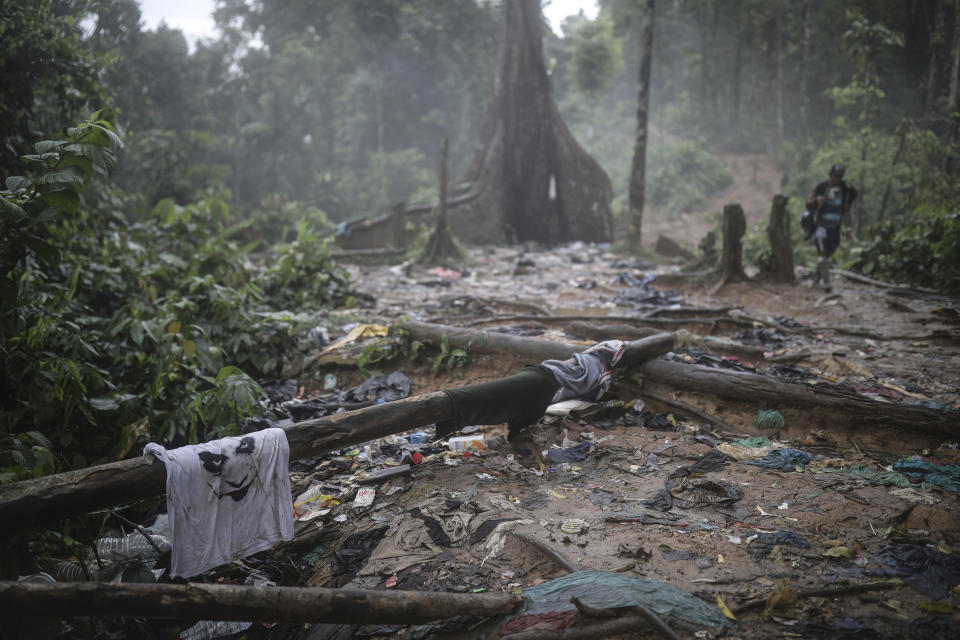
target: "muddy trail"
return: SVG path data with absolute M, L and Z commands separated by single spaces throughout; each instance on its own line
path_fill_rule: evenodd
M 468 425 L 450 438 L 438 438 L 433 424 L 289 464 L 296 519 L 294 540 L 197 576 L 192 581 L 222 585 L 299 586 L 365 590 L 524 595 L 526 607 L 508 616 L 457 616 L 424 624 L 238 624 L 183 620 L 149 624 L 153 637 L 210 638 L 505 638 L 514 640 L 588 638 L 952 638 L 960 615 L 960 450 L 956 409 L 960 404 L 957 300 L 928 292 L 837 278 L 832 295 L 811 287 L 802 268 L 795 286 L 759 281 L 723 285 L 682 275 L 674 265 L 645 263 L 598 246 L 576 244 L 557 248 L 477 248 L 464 272 L 406 264 L 348 265 L 358 290 L 369 295 L 370 306 L 327 314 L 319 344 L 290 365 L 290 379 L 272 389 L 280 427 L 332 411 L 334 396 L 347 408 L 501 379 L 536 361 L 517 353 L 490 351 L 480 337 L 461 346 L 446 338 L 413 341 L 403 327 L 417 323 L 589 347 L 608 339 L 634 340 L 666 330 L 674 335 L 674 349 L 656 361 L 813 390 L 809 404 L 759 391 L 755 398 L 716 393 L 709 383 L 674 386 L 638 367 L 615 367 L 611 388 L 597 401 L 551 407 L 539 421 L 510 439 L 506 424 Z M 896 426 L 884 418 L 912 408 L 946 420 Z M 114 621 L 100 631 L 141 633 L 145 623 Z M 164 534 L 163 523 L 139 514 L 146 532 Z M 162 556 L 152 568 L 162 583 L 169 558 Z M 838 404 L 817 404 L 820 396 L 838 399 Z
M 309 585 L 467 592 L 523 592 L 577 570 L 633 577 L 678 588 L 718 612 L 712 623 L 681 613 L 690 603 L 663 604 L 664 620 L 682 637 L 953 637 L 960 572 L 958 504 L 960 461 L 956 423 L 943 432 L 873 427 L 837 412 L 773 401 L 739 401 L 668 387 L 646 394 L 633 371 L 618 371 L 612 387 L 597 404 L 565 415 L 549 415 L 510 442 L 504 425 L 476 425 L 464 430 L 484 444 L 466 455 L 428 444 L 410 474 L 379 485 L 375 501 L 338 525 L 328 520 L 316 525 L 325 540 Z M 352 314 L 350 322 L 388 325 L 405 319 L 585 345 L 613 337 L 632 339 L 653 331 L 676 331 L 679 343 L 668 359 L 837 387 L 881 403 L 916 404 L 950 411 L 960 400 L 956 299 L 840 278 L 831 296 L 811 287 L 801 268 L 796 286 L 756 281 L 722 286 L 678 277 L 674 266 L 643 263 L 594 246 L 574 245 L 550 250 L 482 249 L 464 273 L 406 265 L 352 266 L 358 288 L 376 299 L 376 308 Z M 621 609 L 624 628 L 567 604 L 509 619 L 393 630 L 393 637 L 479 637 L 554 638 L 607 637 L 662 637 L 645 623 Z M 399 366 L 411 379 L 410 395 L 502 378 L 528 363 L 505 354 L 464 353 L 462 360 L 431 345 L 416 359 L 379 363 L 384 374 Z M 355 574 L 330 561 L 346 543 L 378 528 L 385 533 L 365 551 L 371 558 Z M 379 339 L 367 338 L 320 358 L 321 368 L 350 363 Z M 373 629 L 319 625 L 307 632 L 309 638 L 360 637 Z M 594 580 L 597 606 L 618 607 L 600 576 Z M 382 441 L 366 451 L 386 468 L 396 463 Z M 423 532 L 425 525 L 433 541 L 404 542 L 407 531 Z M 316 471 L 294 477 L 301 490 Z M 724 607 L 737 621 L 723 627 Z

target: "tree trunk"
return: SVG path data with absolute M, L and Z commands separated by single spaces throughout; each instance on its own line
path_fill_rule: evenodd
M 742 281 L 747 279 L 742 264 L 742 239 L 746 229 L 746 223 L 743 208 L 739 204 L 733 203 L 724 206 L 723 213 L 723 249 L 720 267 L 720 274 L 724 282 L 735 281 Z
M 455 243 L 449 227 L 447 213 L 447 168 L 448 154 L 447 139 L 443 138 L 442 143 L 439 167 L 439 199 L 434 229 L 429 239 L 420 260 L 424 264 L 441 265 L 450 268 L 462 268 L 465 259 Z
M 893 171 L 898 164 L 903 152 L 905 145 L 908 126 L 907 121 L 902 121 L 897 130 L 898 138 L 898 145 L 889 172 L 877 217 L 877 221 L 882 221 L 885 216 L 893 181 Z
M 776 48 L 775 55 L 775 112 L 777 143 L 777 161 L 782 169 L 785 160 L 784 155 L 784 133 L 783 104 L 784 100 L 783 77 L 783 11 L 781 2 L 777 0 L 775 7 L 775 44 Z
M 643 13 L 639 39 L 639 48 L 640 58 L 638 78 L 636 133 L 629 188 L 629 207 L 630 211 L 628 231 L 628 245 L 635 250 L 640 247 L 642 236 L 642 220 L 645 196 L 646 159 L 652 52 L 653 48 L 653 31 L 655 11 L 655 0 L 644 0 L 642 9 Z
M 699 125 L 701 134 L 706 134 L 709 128 L 707 122 L 709 85 L 710 81 L 710 58 L 713 54 L 712 47 L 711 29 L 706 14 L 705 6 L 702 11 L 697 13 L 697 19 L 699 35 L 700 53 L 700 68 L 699 97 Z
M 937 79 L 939 62 L 938 57 L 938 47 L 935 38 L 943 37 L 946 19 L 945 14 L 945 0 L 941 0 L 937 2 L 936 13 L 929 40 L 930 56 L 927 72 L 926 85 L 926 105 L 928 109 L 933 110 L 936 104 L 936 99 Z
M 473 183 L 480 194 L 476 200 L 451 212 L 451 224 L 457 237 L 476 243 L 486 243 L 534 241 L 549 244 L 574 240 L 609 242 L 613 237 L 613 225 L 610 207 L 612 188 L 606 173 L 578 144 L 561 118 L 552 97 L 550 81 L 546 73 L 542 48 L 542 18 L 538 0 L 513 0 L 503 3 L 504 28 L 498 73 L 481 132 L 481 146 L 476 152 L 464 181 Z
M 120 584 L 91 582 L 47 584 L 22 582 L 0 582 L 0 601 L 7 612 L 6 623 L 15 615 L 42 616 L 46 618 L 62 618 L 70 616 L 134 617 L 152 619 L 189 619 L 292 623 L 418 624 L 460 615 L 489 617 L 513 613 L 524 604 L 521 596 L 504 593 L 463 594 L 459 593 L 407 591 L 373 591 L 342 589 L 284 587 L 254 587 L 220 584 Z
M 767 228 L 767 232 L 772 252 L 773 268 L 772 275 L 777 282 L 791 283 L 795 282 L 789 215 L 787 209 L 788 198 L 778 194 L 773 197 L 769 223 Z
M 741 32 L 737 37 L 735 51 L 733 75 L 732 86 L 733 97 L 732 102 L 732 125 L 736 133 L 739 125 L 741 94 L 741 77 L 742 61 L 743 35 Z
M 800 114 L 800 133 L 801 139 L 805 144 L 808 139 L 808 129 L 807 108 L 809 103 L 808 96 L 808 80 L 810 37 L 812 32 L 810 0 L 803 0 L 802 11 L 801 54 L 799 114 Z
M 958 92 L 960 92 L 960 7 L 954 2 L 955 7 L 954 18 L 954 30 L 951 49 L 952 57 L 952 62 L 949 86 L 947 108 L 951 112 L 957 109 L 958 105 Z

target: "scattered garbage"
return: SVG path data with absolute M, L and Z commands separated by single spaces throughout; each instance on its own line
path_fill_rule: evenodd
M 459 436 L 450 438 L 446 443 L 451 451 L 456 451 L 461 452 L 469 450 L 480 450 L 484 448 L 484 436 L 481 434 L 474 434 L 466 436 Z
M 772 450 L 760 460 L 744 460 L 743 463 L 751 465 L 762 466 L 767 468 L 785 471 L 791 471 L 801 468 L 812 460 L 812 455 L 806 452 L 787 447 Z
M 588 529 L 590 525 L 584 520 L 575 518 L 566 520 L 561 525 L 561 530 L 565 533 L 576 535 L 581 533 Z
M 148 538 L 139 532 L 135 532 L 121 537 L 106 537 L 98 539 L 95 544 L 98 554 L 101 559 L 113 561 L 120 559 L 134 557 L 155 557 L 171 550 L 170 540 L 164 536 L 152 535 Z
M 203 620 L 180 632 L 177 640 L 213 640 L 237 634 L 246 631 L 252 626 L 252 622 Z
M 960 464 L 940 464 L 914 456 L 897 462 L 893 466 L 894 470 L 902 473 L 909 478 L 931 485 L 935 485 L 956 493 L 960 493 Z

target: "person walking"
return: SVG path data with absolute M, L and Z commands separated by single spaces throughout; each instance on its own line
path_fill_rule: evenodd
M 852 227 L 850 211 L 853 202 L 857 196 L 857 190 L 842 179 L 846 168 L 841 164 L 833 164 L 830 169 L 828 180 L 817 184 L 806 201 L 807 210 L 813 214 L 813 239 L 818 252 L 818 260 L 814 283 L 814 287 L 821 287 L 828 293 L 832 291 L 830 276 L 830 259 L 839 246 L 841 226 L 845 224 L 845 235 L 849 242 Z

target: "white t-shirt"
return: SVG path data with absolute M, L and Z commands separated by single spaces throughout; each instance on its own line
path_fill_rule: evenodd
M 167 472 L 167 501 L 172 547 L 171 576 L 192 577 L 209 569 L 269 548 L 279 541 L 293 539 L 293 515 L 288 466 L 290 449 L 283 429 L 271 428 L 258 432 L 170 450 L 151 442 L 144 448 L 144 455 L 153 454 L 165 463 Z

